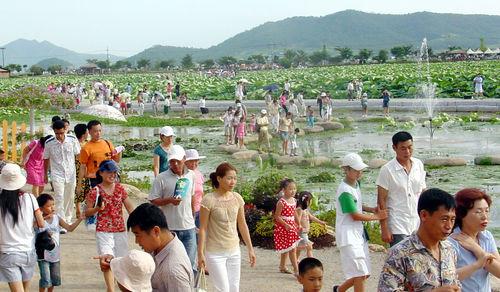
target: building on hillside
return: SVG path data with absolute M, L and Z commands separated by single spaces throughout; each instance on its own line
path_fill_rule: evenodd
M 82 74 L 96 74 L 101 73 L 101 71 L 96 64 L 90 63 L 84 65 L 79 68 L 79 73 Z
M 5 68 L 0 67 L 0 78 L 9 78 L 10 76 L 10 70 L 9 70 Z

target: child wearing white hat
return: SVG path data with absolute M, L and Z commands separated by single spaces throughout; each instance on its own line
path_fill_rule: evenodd
M 345 291 L 354 286 L 355 291 L 364 291 L 364 283 L 370 274 L 370 263 L 368 247 L 368 239 L 362 223 L 364 221 L 381 220 L 387 218 L 387 213 L 377 208 L 371 208 L 363 205 L 361 195 L 359 181 L 362 175 L 362 172 L 367 166 L 359 155 L 355 153 L 348 153 L 342 160 L 341 166 L 345 175 L 344 179 L 339 186 L 337 190 L 336 201 L 336 240 L 340 253 L 341 264 L 346 280 L 346 281 L 339 286 L 334 286 L 332 291 Z M 363 211 L 372 213 L 374 214 L 364 214 Z
M 193 171 L 195 175 L 194 188 L 193 205 L 193 209 L 195 213 L 195 222 L 196 228 L 199 228 L 199 217 L 201 202 L 204 192 L 203 186 L 205 181 L 205 177 L 201 172 L 198 167 L 200 159 L 206 158 L 206 156 L 200 156 L 196 149 L 189 149 L 185 151 L 186 155 L 186 159 L 185 164 L 188 169 Z
M 152 292 L 151 278 L 155 270 L 155 263 L 153 257 L 148 253 L 138 250 L 131 250 L 126 256 L 122 257 L 113 258 L 110 263 L 110 267 L 121 291 L 146 292 Z

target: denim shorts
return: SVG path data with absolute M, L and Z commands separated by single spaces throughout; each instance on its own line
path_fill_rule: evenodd
M 52 286 L 60 286 L 61 284 L 60 262 L 50 262 L 43 260 L 39 260 L 38 263 L 40 273 L 39 288 L 48 288 Z
M 289 136 L 289 132 L 287 131 L 280 131 L 279 134 L 280 132 L 280 136 L 283 141 L 284 141 L 288 140 Z
M 36 260 L 36 254 L 34 250 L 33 251 L 21 252 L 4 253 L 0 253 L 0 282 L 10 282 L 29 281 L 33 276 L 35 268 Z

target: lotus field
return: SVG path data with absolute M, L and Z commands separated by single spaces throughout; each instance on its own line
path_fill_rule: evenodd
M 233 99 L 236 81 L 243 77 L 249 81 L 247 89 L 249 99 L 262 99 L 264 94 L 262 87 L 271 84 L 277 84 L 281 87 L 288 78 L 291 82 L 293 91 L 303 90 L 306 98 L 314 98 L 322 91 L 329 91 L 334 98 L 345 98 L 346 87 L 349 80 L 354 79 L 362 80 L 364 89 L 368 94 L 370 98 L 377 98 L 384 87 L 390 90 L 394 97 L 414 97 L 416 93 L 416 85 L 426 79 L 425 75 L 421 77 L 416 63 L 397 64 L 354 65 L 342 66 L 318 67 L 302 69 L 286 69 L 263 71 L 239 71 L 234 78 L 210 77 L 198 72 L 185 72 L 177 71 L 165 73 L 128 73 L 97 75 L 60 75 L 33 77 L 22 77 L 0 80 L 0 93 L 18 87 L 28 84 L 32 84 L 45 87 L 50 83 L 84 83 L 90 86 L 90 82 L 95 80 L 108 81 L 112 83 L 114 88 L 123 89 L 130 82 L 135 92 L 146 84 L 150 90 L 158 90 L 165 91 L 165 86 L 168 78 L 181 84 L 181 91 L 187 92 L 190 97 L 196 98 L 202 95 L 207 95 L 209 99 Z M 500 97 L 500 61 L 476 61 L 472 62 L 458 62 L 430 63 L 430 73 L 432 82 L 436 84 L 438 97 L 458 97 L 471 96 L 473 89 L 472 80 L 476 74 L 481 74 L 485 80 L 483 87 L 485 97 Z

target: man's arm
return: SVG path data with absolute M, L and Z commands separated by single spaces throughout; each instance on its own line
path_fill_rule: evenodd
M 48 172 L 50 165 L 50 159 L 44 159 L 44 182 L 47 183 L 48 183 Z
M 383 210 L 385 211 L 387 210 L 387 206 L 388 190 L 380 186 L 377 186 L 377 203 L 379 210 Z M 387 243 L 388 243 L 392 242 L 393 238 L 392 234 L 389 229 L 387 219 L 380 220 L 380 221 L 382 240 Z

